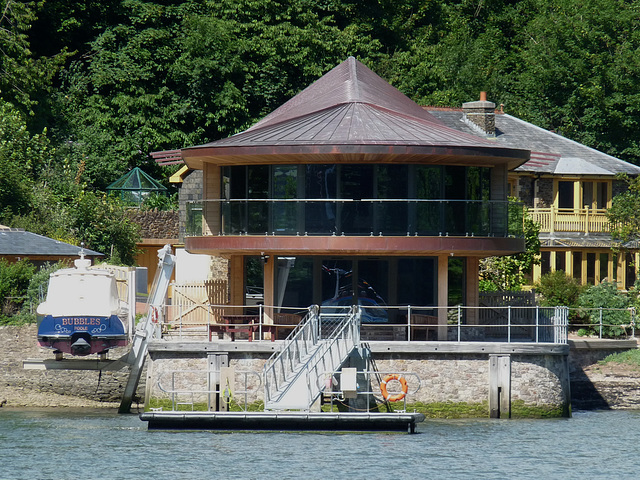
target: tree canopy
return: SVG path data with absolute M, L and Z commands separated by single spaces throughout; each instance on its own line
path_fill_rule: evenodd
M 459 0 L 455 1 L 407 0 L 364 2 L 353 0 L 181 0 L 40 0 L 34 1 L 0 0 L 0 160 L 5 176 L 0 182 L 0 222 L 79 241 L 90 232 L 81 222 L 101 231 L 90 240 L 110 249 L 120 241 L 102 214 L 116 211 L 102 202 L 104 188 L 136 165 L 170 186 L 167 180 L 174 170 L 160 168 L 150 159 L 149 152 L 206 143 L 242 131 L 348 57 L 355 56 L 418 103 L 456 107 L 476 98 L 481 89 L 507 112 L 634 163 L 640 163 L 640 64 L 640 32 L 637 28 L 640 1 L 606 0 L 521 0 Z M 136 233 L 127 229 L 130 241 Z

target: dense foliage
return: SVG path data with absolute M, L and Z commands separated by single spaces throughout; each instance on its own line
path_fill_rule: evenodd
M 640 1 L 606 0 L 488 0 L 381 0 L 370 2 L 354 0 L 99 0 L 0 0 L 0 195 L 0 223 L 29 230 L 99 250 L 115 261 L 131 263 L 138 231 L 124 219 L 123 206 L 103 195 L 106 186 L 137 165 L 172 189 L 167 178 L 176 170 L 159 168 L 149 157 L 149 152 L 204 143 L 240 132 L 352 54 L 419 103 L 452 106 L 476 99 L 481 89 L 507 112 L 631 162 L 640 163 L 640 31 L 637 27 Z M 488 279 L 496 289 L 517 286 L 531 259 L 520 258 L 521 265 L 498 265 L 508 276 Z

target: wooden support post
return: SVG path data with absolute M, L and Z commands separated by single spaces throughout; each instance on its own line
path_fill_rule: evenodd
M 448 256 L 444 255 L 440 255 L 438 258 L 438 333 L 438 341 L 447 341 L 447 324 L 448 302 Z
M 510 355 L 489 355 L 489 402 L 490 418 L 510 418 L 511 414 L 511 362 Z

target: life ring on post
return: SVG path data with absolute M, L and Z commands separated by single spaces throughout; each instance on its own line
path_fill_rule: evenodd
M 152 318 L 151 318 L 153 323 L 158 323 L 159 316 L 159 312 L 157 307 L 153 306 L 151 306 L 152 314 Z
M 398 374 L 391 374 L 386 376 L 385 376 L 380 384 L 381 393 L 384 399 L 390 402 L 395 402 L 401 400 L 405 397 L 408 392 L 408 385 L 405 378 Z M 392 380 L 396 380 L 400 383 L 402 392 L 394 395 L 390 395 L 387 390 L 387 383 Z

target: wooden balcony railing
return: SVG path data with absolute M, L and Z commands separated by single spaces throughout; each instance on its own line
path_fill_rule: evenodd
M 566 232 L 587 233 L 609 233 L 609 223 L 606 213 L 606 209 L 592 209 L 588 208 L 576 209 L 559 209 L 551 207 L 549 208 L 534 208 L 529 211 L 534 221 L 540 224 L 541 228 L 540 231 L 544 233 Z

